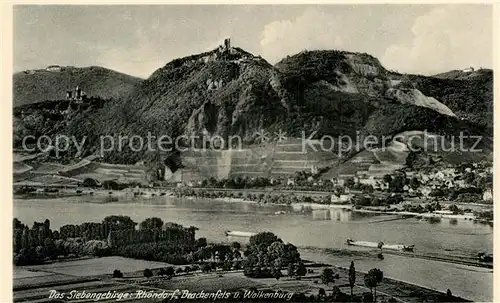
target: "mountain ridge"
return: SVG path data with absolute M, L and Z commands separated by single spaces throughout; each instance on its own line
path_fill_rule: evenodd
M 233 135 L 240 135 L 245 145 L 257 143 L 256 133 L 261 130 L 270 133 L 285 131 L 292 137 L 299 137 L 302 131 L 317 132 L 317 136 L 355 136 L 358 130 L 363 136 L 372 135 L 383 136 L 405 131 L 430 129 L 439 133 L 450 134 L 462 129 L 472 132 L 490 132 L 488 123 L 477 126 L 469 121 L 469 116 L 473 118 L 487 115 L 492 97 L 487 88 L 491 80 L 486 76 L 481 78 L 486 89 L 476 89 L 478 96 L 469 96 L 471 101 L 480 100 L 484 106 L 477 110 L 456 102 L 476 80 L 441 79 L 416 75 L 406 75 L 394 73 L 385 69 L 377 58 L 367 54 L 333 50 L 327 51 L 306 51 L 284 58 L 273 66 L 261 57 L 232 46 L 228 40 L 223 45 L 213 50 L 172 60 L 156 70 L 151 76 L 134 84 L 133 88 L 125 94 L 83 112 L 78 112 L 68 120 L 66 126 L 50 122 L 47 113 L 38 110 L 39 120 L 49 124 L 49 136 L 61 133 L 82 135 L 87 133 L 91 137 L 86 154 L 94 153 L 97 145 L 96 139 L 99 135 L 108 134 L 116 136 L 120 134 L 146 136 L 149 131 L 158 136 L 219 136 L 223 138 Z M 137 152 L 108 153 L 103 160 L 115 163 L 135 163 L 151 156 L 145 151 Z M 403 97 L 387 94 L 388 89 L 395 91 L 414 91 L 420 100 L 409 93 Z M 439 88 L 442 83 L 452 86 L 453 91 L 443 93 Z M 16 119 L 21 126 L 27 124 L 21 119 Z M 37 122 L 32 127 L 39 128 Z M 195 144 L 204 143 L 199 140 Z
M 54 100 L 62 100 L 66 98 L 66 92 L 73 89 L 78 86 L 85 91 L 88 96 L 92 96 L 104 98 L 120 98 L 131 92 L 136 84 L 140 83 L 143 79 L 102 67 L 98 66 L 80 67 L 52 65 L 44 69 L 35 69 L 18 72 L 13 75 L 13 105 L 18 106 L 40 102 Z

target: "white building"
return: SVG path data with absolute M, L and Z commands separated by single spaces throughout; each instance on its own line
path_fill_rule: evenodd
M 443 171 L 440 171 L 436 173 L 434 177 L 435 179 L 444 180 L 446 175 L 445 174 Z
M 56 72 L 60 72 L 62 68 L 58 65 L 51 65 L 46 68 L 47 71 Z
M 423 195 L 427 197 L 428 196 L 429 196 L 432 191 L 432 189 L 428 187 L 422 187 L 421 186 L 420 191 L 422 194 Z
M 375 186 L 376 182 L 375 180 L 371 178 L 367 179 L 366 178 L 363 178 L 359 179 L 359 181 L 360 184 L 369 185 Z
M 311 168 L 311 172 L 313 175 L 318 174 L 319 170 L 317 166 L 312 166 Z
M 434 211 L 434 213 L 444 215 L 452 215 L 453 213 L 452 211 L 448 210 L 438 210 Z
M 353 196 L 354 195 L 348 194 L 342 194 L 340 195 L 332 194 L 331 199 L 331 203 L 342 203 L 349 202 Z

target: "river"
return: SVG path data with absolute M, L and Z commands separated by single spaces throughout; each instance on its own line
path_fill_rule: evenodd
M 233 230 L 254 232 L 271 231 L 284 240 L 298 246 L 308 246 L 324 248 L 349 248 L 345 244 L 346 239 L 373 241 L 382 241 L 387 244 L 414 244 L 416 252 L 425 253 L 472 256 L 480 252 L 493 252 L 493 227 L 465 220 L 455 220 L 443 219 L 439 222 L 431 222 L 414 219 L 394 220 L 395 216 L 381 216 L 374 214 L 362 214 L 340 209 L 318 210 L 303 212 L 286 205 L 260 205 L 256 203 L 181 199 L 162 197 L 155 199 L 122 201 L 114 203 L 95 203 L 101 201 L 103 197 L 81 196 L 77 197 L 33 199 L 14 199 L 14 216 L 23 222 L 31 225 L 34 221 L 50 220 L 52 229 L 57 229 L 66 224 L 79 224 L 85 222 L 100 222 L 106 215 L 128 215 L 137 223 L 149 217 L 160 217 L 163 221 L 198 227 L 197 237 L 205 237 L 210 241 L 229 241 L 242 239 L 228 239 L 223 233 L 228 230 Z M 399 256 L 385 255 L 384 261 L 371 258 L 355 257 L 357 269 L 366 271 L 376 266 L 384 271 L 385 276 L 441 291 L 452 290 L 453 294 L 477 301 L 493 301 L 493 275 L 491 270 L 441 262 Z M 330 262 L 335 265 L 348 267 L 351 257 L 341 257 L 306 251 L 302 255 L 307 259 Z M 276 211 L 284 211 L 288 214 L 275 215 Z

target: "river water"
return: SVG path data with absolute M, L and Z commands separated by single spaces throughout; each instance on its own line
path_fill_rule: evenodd
M 270 231 L 276 234 L 285 241 L 300 247 L 307 246 L 326 248 L 349 248 L 344 244 L 347 238 L 377 242 L 382 241 L 387 244 L 415 244 L 415 252 L 424 253 L 471 256 L 481 252 L 493 252 L 493 227 L 465 220 L 455 220 L 443 219 L 439 222 L 430 222 L 414 219 L 394 220 L 395 216 L 380 216 L 372 214 L 362 214 L 340 209 L 305 211 L 294 210 L 291 206 L 271 205 L 260 205 L 255 203 L 181 199 L 162 197 L 155 199 L 122 201 L 115 203 L 95 203 L 102 201 L 102 197 L 81 196 L 76 197 L 37 199 L 14 199 L 14 216 L 23 222 L 30 225 L 35 221 L 51 220 L 51 229 L 57 229 L 66 224 L 79 224 L 85 222 L 100 222 L 107 215 L 128 215 L 137 223 L 149 217 L 159 217 L 166 222 L 173 222 L 188 226 L 192 225 L 198 227 L 197 237 L 205 237 L 210 241 L 244 241 L 242 238 L 228 239 L 223 233 L 228 230 L 256 232 Z M 492 301 L 493 293 L 493 275 L 491 270 L 441 262 L 385 254 L 385 260 L 355 256 L 356 269 L 367 271 L 371 268 L 378 267 L 384 271 L 385 276 L 443 291 L 449 288 L 456 295 L 481 302 Z M 317 252 L 306 251 L 301 254 L 307 259 L 330 262 L 347 268 L 352 257 L 339 257 Z M 276 215 L 277 211 L 284 211 L 288 214 Z

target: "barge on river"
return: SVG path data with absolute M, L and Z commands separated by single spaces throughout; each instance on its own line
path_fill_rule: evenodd
M 248 237 L 248 238 L 254 235 L 256 235 L 256 233 L 240 231 L 226 231 L 225 234 L 225 236 L 242 237 Z
M 347 245 L 365 247 L 371 248 L 386 249 L 391 250 L 402 251 L 413 252 L 414 248 L 414 245 L 392 244 L 385 244 L 382 242 L 356 241 L 354 241 L 350 239 L 349 238 L 346 242 Z

